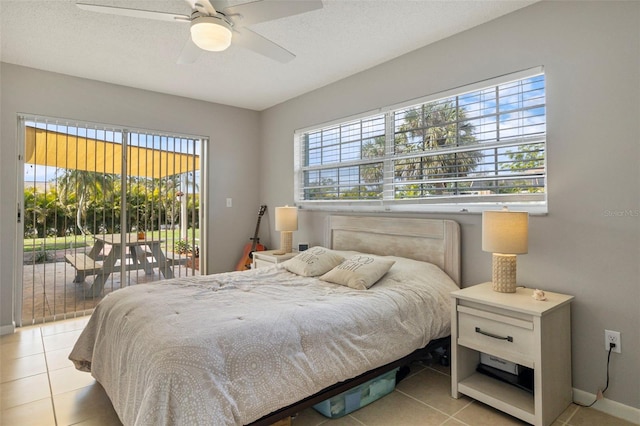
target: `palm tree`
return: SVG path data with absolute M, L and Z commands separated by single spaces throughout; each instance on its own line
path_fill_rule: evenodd
M 363 144 L 362 151 L 362 158 L 370 158 L 368 159 L 382 158 L 385 153 L 385 136 L 379 136 Z M 361 166 L 360 177 L 361 175 L 363 181 L 367 183 L 378 183 L 382 182 L 384 170 L 381 163 L 373 164 Z
M 104 200 L 110 198 L 113 194 L 113 183 L 115 179 L 114 175 L 103 174 L 96 172 L 72 169 L 61 169 L 61 175 L 58 180 L 59 195 L 62 204 L 66 204 L 66 201 L 74 194 L 77 200 L 76 221 L 76 225 L 82 234 L 86 236 L 86 227 L 82 223 L 82 218 L 85 217 L 89 202 L 91 198 Z
M 65 219 L 66 221 L 64 208 L 58 199 L 57 191 L 54 185 L 50 185 L 44 193 L 35 187 L 24 188 L 24 198 L 25 214 L 24 219 L 26 235 L 32 235 L 36 233 L 39 235 L 46 236 L 53 233 L 58 234 L 64 233 Z
M 438 103 L 434 102 L 426 104 L 404 111 L 404 117 L 396 133 L 395 142 L 396 155 L 417 152 L 432 152 L 450 146 L 459 146 L 473 143 L 477 140 L 473 134 L 473 125 L 465 121 L 467 112 L 462 108 L 457 108 L 452 99 Z M 476 150 L 456 153 L 428 155 L 395 161 L 395 180 L 406 181 L 432 179 L 436 180 L 464 176 L 474 170 L 480 155 Z M 447 189 L 448 182 L 433 182 L 426 187 L 419 185 L 418 192 L 422 195 L 431 188 L 437 188 L 437 192 L 441 192 Z
M 182 192 L 180 189 L 180 180 L 178 175 L 171 176 L 168 176 L 160 179 L 158 188 L 155 189 L 158 196 L 158 201 L 161 205 L 164 212 L 163 222 L 169 221 L 170 229 L 173 229 L 176 222 L 179 216 L 180 199 Z

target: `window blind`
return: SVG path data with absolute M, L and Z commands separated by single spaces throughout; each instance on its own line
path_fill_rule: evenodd
M 460 210 L 460 204 L 474 205 L 494 203 L 546 206 L 546 118 L 545 77 L 541 67 L 529 71 L 493 79 L 485 85 L 478 83 L 404 105 L 390 107 L 384 111 L 295 133 L 296 202 L 303 206 L 317 207 L 322 206 L 383 206 L 386 210 L 405 205 L 404 210 L 420 210 L 419 206 L 437 205 Z

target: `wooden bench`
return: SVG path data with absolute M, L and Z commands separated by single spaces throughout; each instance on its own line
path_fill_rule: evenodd
M 167 263 L 172 266 L 181 265 L 186 265 L 186 264 L 191 258 L 192 257 L 186 255 L 180 254 L 173 252 L 166 252 L 165 256 L 166 258 Z
M 93 259 L 87 255 L 80 253 L 75 254 L 65 254 L 65 260 L 69 263 L 75 268 L 77 272 L 73 282 L 78 283 L 84 282 L 86 275 L 94 275 L 98 273 L 102 268 L 102 262 Z

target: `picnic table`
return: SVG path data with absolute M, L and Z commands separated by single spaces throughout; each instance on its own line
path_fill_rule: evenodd
M 144 239 L 139 239 L 137 234 L 125 234 L 123 239 L 122 234 L 103 234 L 94 236 L 94 244 L 89 253 L 73 253 L 65 255 L 65 259 L 76 269 L 76 275 L 73 282 L 82 284 L 87 276 L 95 275 L 94 282 L 88 290 L 90 295 L 97 296 L 101 294 L 105 284 L 111 274 L 121 272 L 122 265 L 116 263 L 122 258 L 123 250 L 129 251 L 125 255 L 125 270 L 144 270 L 146 274 L 153 274 L 154 268 L 158 268 L 161 274 L 166 278 L 174 278 L 173 267 L 175 259 L 167 259 L 161 247 L 164 240 Z M 107 245 L 112 246 L 103 261 L 98 260 L 100 254 Z

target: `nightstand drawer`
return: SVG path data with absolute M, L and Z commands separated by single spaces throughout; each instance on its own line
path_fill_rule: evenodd
M 252 268 L 262 268 L 272 266 L 286 261 L 296 256 L 299 253 L 295 252 L 285 253 L 278 250 L 267 250 L 263 251 L 257 251 L 253 253 L 253 261 Z
M 535 348 L 533 324 L 532 322 L 465 306 L 458 306 L 458 344 L 472 348 L 476 350 L 501 357 L 529 367 L 533 368 L 533 360 L 531 356 Z
M 262 268 L 272 266 L 276 265 L 275 264 L 274 262 L 267 261 L 259 259 L 255 259 L 254 262 L 254 268 Z

